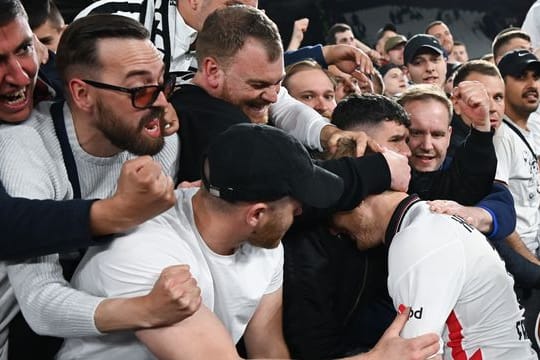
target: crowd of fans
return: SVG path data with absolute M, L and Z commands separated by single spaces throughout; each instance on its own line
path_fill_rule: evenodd
M 167 1 L 103 0 L 92 2 L 67 26 L 54 1 L 0 0 L 0 220 L 5 230 L 0 257 L 0 360 L 33 358 L 82 359 L 235 359 L 239 358 L 358 359 L 538 359 L 540 328 L 540 186 L 538 159 L 540 148 L 540 60 L 535 56 L 538 1 L 531 8 L 523 27 L 503 29 L 493 40 L 492 52 L 474 60 L 468 58 L 467 39 L 454 40 L 448 24 L 434 19 L 423 32 L 407 38 L 391 23 L 380 28 L 373 46 L 357 40 L 350 26 L 342 22 L 329 27 L 325 44 L 301 44 L 310 19 L 297 19 L 286 52 L 277 25 L 257 6 L 259 1 L 187 0 Z

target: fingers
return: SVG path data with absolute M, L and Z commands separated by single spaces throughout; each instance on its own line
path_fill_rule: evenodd
M 382 152 L 382 153 L 386 160 L 390 171 L 391 179 L 391 189 L 398 191 L 402 191 L 406 192 L 408 188 L 410 180 L 411 175 L 410 168 L 407 157 L 390 150 L 386 150 Z
M 382 337 L 396 337 L 398 336 L 408 320 L 410 308 L 403 305 L 400 305 L 399 311 L 397 315 L 394 320 L 384 333 Z
M 178 117 L 176 112 L 174 108 L 171 103 L 168 103 L 168 105 L 164 110 L 164 120 L 166 124 L 165 123 L 164 132 L 164 136 L 167 136 L 172 135 L 178 132 L 180 125 Z
M 295 29 L 296 29 L 302 32 L 302 33 L 306 31 L 309 25 L 309 19 L 307 18 L 303 18 L 295 21 L 294 25 Z
M 178 281 L 182 282 L 186 281 L 191 278 L 190 268 L 189 265 L 183 264 L 179 265 L 176 265 L 170 266 L 162 270 L 162 271 L 160 276 L 165 279 L 172 277 L 173 277 Z
M 384 148 L 372 138 L 368 138 L 367 143 L 367 148 L 374 152 L 383 152 L 384 150 Z
M 182 181 L 177 187 L 178 189 L 185 188 L 201 187 L 202 185 L 202 181 L 200 180 L 198 180 L 196 181 L 191 182 L 187 181 Z

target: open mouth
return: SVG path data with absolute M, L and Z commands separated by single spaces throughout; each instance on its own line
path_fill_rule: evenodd
M 5 105 L 16 110 L 20 110 L 21 107 L 26 107 L 28 100 L 27 93 L 27 89 L 26 87 L 14 92 L 0 95 L 0 101 Z
M 438 77 L 428 77 L 424 79 L 424 82 L 427 83 L 431 84 L 439 82 L 438 81 Z
M 538 100 L 538 92 L 536 91 L 526 91 L 523 96 L 529 101 L 534 101 Z
M 418 160 L 422 162 L 426 162 L 426 163 L 431 161 L 435 159 L 435 156 L 431 155 L 414 155 Z
M 145 124 L 144 129 L 147 134 L 154 138 L 159 138 L 161 135 L 161 131 L 160 122 L 159 118 L 154 118 Z

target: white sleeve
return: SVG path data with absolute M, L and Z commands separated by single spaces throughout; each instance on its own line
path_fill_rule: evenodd
M 274 275 L 270 283 L 265 292 L 265 294 L 269 294 L 272 293 L 282 287 L 283 281 L 283 275 L 284 255 L 284 251 L 283 246 L 280 242 L 279 249 L 279 258 L 277 263 L 275 269 Z
M 531 7 L 528 12 L 522 25 L 521 29 L 531 36 L 531 44 L 534 50 L 540 47 L 540 1 L 537 0 Z
M 145 295 L 152 289 L 163 269 L 169 266 L 183 264 L 188 264 L 193 277 L 197 279 L 199 275 L 199 267 L 188 245 L 170 228 L 159 223 L 160 219 L 153 219 L 137 228 L 137 230 L 127 235 L 117 238 L 108 246 L 97 249 L 90 249 L 90 253 L 82 261 L 72 282 L 77 287 L 96 295 L 108 297 L 129 297 Z
M 58 261 L 58 255 L 50 255 L 7 266 L 8 276 L 23 314 L 31 327 L 39 334 L 63 337 L 76 335 L 80 336 L 99 334 L 94 322 L 94 310 L 102 299 L 72 289 L 63 276 L 62 269 Z M 71 197 L 71 189 L 64 172 L 60 170 L 65 164 L 53 160 L 39 135 L 31 128 L 23 124 L 0 130 L 0 147 L 2 151 L 0 167 L 0 177 L 10 195 L 38 199 L 54 199 L 59 200 Z M 13 131 L 19 133 L 11 137 Z
M 281 87 L 278 97 L 277 102 L 271 105 L 269 111 L 271 122 L 277 127 L 283 130 L 297 139 L 310 149 L 323 150 L 320 141 L 320 134 L 324 126 L 332 125 L 313 109 L 291 97 L 285 88 Z
M 395 236 L 390 247 L 389 258 L 389 266 L 388 289 L 396 310 L 402 305 L 411 307 L 409 318 L 401 333 L 404 338 L 410 338 L 431 332 L 442 335 L 446 321 L 456 303 L 464 282 L 464 259 L 463 248 L 458 240 L 451 239 L 453 234 L 433 233 L 433 227 L 422 228 L 416 227 L 405 228 Z
M 26 262 L 8 266 L 8 275 L 17 299 L 25 318 L 33 330 L 39 334 L 61 337 L 67 337 L 92 336 L 100 334 L 94 323 L 94 312 L 103 298 L 92 296 L 83 292 L 73 289 L 63 277 L 62 268 L 58 260 L 58 255 L 56 254 L 30 260 Z
M 510 175 L 514 162 L 514 148 L 512 144 L 507 137 L 503 136 L 499 136 L 500 134 L 496 134 L 493 139 L 493 142 L 497 158 L 497 165 L 495 179 L 504 183 L 508 185 Z M 500 130 L 507 131 L 510 129 L 506 128 L 504 129 L 498 129 Z M 502 126 L 507 126 L 503 124 Z
M 72 192 L 65 171 L 63 161 L 55 161 L 49 151 L 40 135 L 32 127 L 23 124 L 9 127 L 3 127 L 0 131 L 0 179 L 8 194 L 14 197 L 22 197 L 32 199 L 44 199 L 63 200 L 72 197 Z

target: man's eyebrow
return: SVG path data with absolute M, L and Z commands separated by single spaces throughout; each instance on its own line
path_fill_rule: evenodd
M 125 76 L 125 78 L 128 78 L 140 76 L 145 76 L 152 75 L 152 74 L 149 70 L 143 69 L 134 69 L 136 70 L 129 71 Z M 165 70 L 164 66 L 163 66 L 160 71 L 160 76 L 163 75 Z
M 33 38 L 32 36 L 28 36 L 19 43 L 15 50 L 15 53 L 17 53 L 25 47 L 32 44 Z M 1 53 L 0 54 L 0 62 L 5 62 L 8 58 L 10 55 L 11 54 Z

